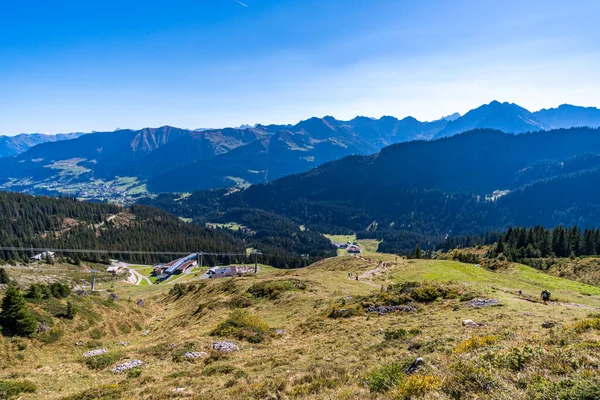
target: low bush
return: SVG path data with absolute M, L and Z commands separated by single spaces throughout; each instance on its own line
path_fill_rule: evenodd
M 246 308 L 251 306 L 252 305 L 252 301 L 246 297 L 237 295 L 238 296 L 233 296 L 229 302 L 229 306 L 232 308 Z
M 95 388 L 88 389 L 82 392 L 64 398 L 61 400 L 96 400 L 100 399 L 105 400 L 118 400 L 122 399 L 123 395 L 127 388 L 126 386 L 122 385 L 113 384 L 111 385 L 106 385 Z
M 367 378 L 367 386 L 371 392 L 382 393 L 390 390 L 399 384 L 405 376 L 405 372 L 408 366 L 401 363 L 393 363 L 387 365 L 381 366 L 370 373 Z
M 0 399 L 10 399 L 15 398 L 24 393 L 36 393 L 37 387 L 33 383 L 25 381 L 0 381 Z
M 477 365 L 473 362 L 467 361 L 458 361 L 449 366 L 450 373 L 444 381 L 441 387 L 444 392 L 454 399 L 472 398 L 474 394 L 489 393 L 497 384 L 493 376 L 493 372 L 488 368 Z
M 591 330 L 600 330 L 600 318 L 593 318 L 589 319 L 586 319 L 579 321 L 572 326 L 573 330 L 578 333 L 582 333 Z
M 122 354 L 119 352 L 108 352 L 106 353 L 89 357 L 84 357 L 80 360 L 89 368 L 93 370 L 102 370 L 115 363 L 122 358 Z
M 494 344 L 498 342 L 498 338 L 494 336 L 488 335 L 486 336 L 474 336 L 461 342 L 454 348 L 453 353 L 458 354 L 463 353 L 467 353 L 473 350 L 486 347 L 490 345 Z
M 237 378 L 241 378 L 247 376 L 246 372 L 238 368 L 231 365 L 225 364 L 210 364 L 202 370 L 202 375 L 211 376 L 220 374 L 225 375 L 233 375 Z
M 419 399 L 424 397 L 428 393 L 434 391 L 439 390 L 441 386 L 441 381 L 435 377 L 430 375 L 410 375 L 401 380 L 397 386 L 389 395 L 390 399 L 404 400 Z
M 40 334 L 38 337 L 38 340 L 45 344 L 51 344 L 56 342 L 61 339 L 64 335 L 64 331 L 61 329 L 54 327 L 49 330 Z
M 104 336 L 104 332 L 100 329 L 99 328 L 95 328 L 89 332 L 90 337 L 95 340 L 99 340 L 100 339 Z
M 263 341 L 270 331 L 268 325 L 260 318 L 251 314 L 245 310 L 238 309 L 231 312 L 227 320 L 223 322 L 212 331 L 210 335 L 215 335 L 229 337 L 234 337 L 242 340 L 246 340 L 252 343 L 258 343 Z
M 544 400 L 548 399 L 557 400 L 595 400 L 600 399 L 600 379 L 593 376 L 584 376 L 592 374 L 580 374 L 580 375 L 553 382 L 545 379 L 539 376 L 535 377 L 529 384 L 527 390 L 527 398 L 533 400 Z
M 306 283 L 295 279 L 289 280 L 267 281 L 256 283 L 251 286 L 248 290 L 249 293 L 258 298 L 267 298 L 273 300 L 279 298 L 282 293 L 293 290 L 306 290 L 307 286 Z

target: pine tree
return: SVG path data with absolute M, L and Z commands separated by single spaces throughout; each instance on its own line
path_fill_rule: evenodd
M 0 268 L 0 284 L 8 284 L 10 281 L 8 274 L 4 268 Z
M 2 326 L 4 334 L 11 334 L 21 336 L 28 336 L 37 332 L 38 324 L 33 313 L 29 308 L 24 298 L 19 289 L 10 284 L 3 299 L 0 314 L 0 326 Z

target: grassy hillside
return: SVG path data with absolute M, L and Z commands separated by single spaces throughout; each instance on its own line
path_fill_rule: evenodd
M 44 344 L 38 339 L 0 338 L 3 353 L 0 381 L 30 381 L 38 387 L 36 393 L 23 393 L 22 399 L 50 399 L 125 398 L 148 399 L 181 398 L 223 399 L 470 399 L 598 399 L 600 352 L 600 288 L 545 274 L 523 265 L 509 264 L 495 271 L 453 261 L 407 260 L 390 255 L 369 253 L 327 259 L 300 270 L 263 269 L 256 277 L 189 281 L 184 285 L 116 286 L 120 300 L 111 306 L 104 299 L 108 293 L 81 301 L 92 302 L 103 318 L 91 327 L 85 314 L 77 314 L 72 322 L 61 322 L 64 335 L 53 344 Z M 80 361 L 86 348 L 74 344 L 83 340 L 89 348 L 91 340 L 94 348 L 106 347 L 113 356 L 106 368 L 91 369 Z M 145 364 L 131 373 L 116 374 L 110 371 L 119 359 L 140 359 Z M 382 314 L 367 312 L 369 306 L 412 305 L 417 311 Z M 241 350 L 227 353 L 211 350 L 212 343 L 225 340 L 237 343 Z M 500 304 L 476 309 L 469 302 L 477 298 L 498 300 Z M 554 299 L 545 307 L 537 298 L 544 288 L 551 290 Z M 404 372 L 417 357 L 423 357 L 423 366 L 412 375 Z M 195 359 L 183 358 L 187 351 L 206 352 Z M 482 325 L 468 328 L 460 323 L 468 318 Z M 100 339 L 91 339 L 91 331 L 98 328 L 104 333 Z M 145 307 L 134 306 L 138 298 L 145 299 Z M 130 331 L 119 329 L 119 323 L 128 323 Z M 553 328 L 542 328 L 544 321 L 554 323 Z

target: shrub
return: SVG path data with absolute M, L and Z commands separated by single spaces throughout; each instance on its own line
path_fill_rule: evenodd
M 335 318 L 333 319 L 342 318 L 348 318 L 362 314 L 363 312 L 362 306 L 358 305 L 358 306 L 349 307 L 345 308 L 335 308 L 331 309 L 328 315 L 329 318 Z
M 593 400 L 600 399 L 600 379 L 594 377 L 586 376 L 580 375 L 554 382 L 547 381 L 540 377 L 536 377 L 528 386 L 527 394 L 527 398 L 533 400 L 544 400 L 548 399 L 559 400 Z
M 96 400 L 100 399 L 105 400 L 119 400 L 121 399 L 126 388 L 124 385 L 112 384 L 114 385 L 107 385 L 96 388 L 92 388 L 76 394 L 63 398 L 63 400 Z
M 81 362 L 85 364 L 89 368 L 95 370 L 100 370 L 104 369 L 118 361 L 123 355 L 119 352 L 106 352 L 108 353 L 100 354 L 95 356 L 87 357 L 82 358 Z
M 408 334 L 408 332 L 404 329 L 400 328 L 400 329 L 389 331 L 385 331 L 384 334 L 384 340 L 395 340 L 404 339 Z
M 204 368 L 202 374 L 206 376 L 211 376 L 219 374 L 229 374 L 238 373 L 245 376 L 245 372 L 233 366 L 226 364 L 212 364 Z
M 442 390 L 454 399 L 461 399 L 469 397 L 476 393 L 488 393 L 497 385 L 490 370 L 477 365 L 471 362 L 459 361 L 449 366 L 450 373 L 442 385 Z
M 10 283 L 10 279 L 8 274 L 5 268 L 0 268 L 0 284 L 8 284 Z
M 251 314 L 244 310 L 233 310 L 227 320 L 223 322 L 212 331 L 210 335 L 216 335 L 230 337 L 234 337 L 242 340 L 246 340 L 253 343 L 258 343 L 263 341 L 265 337 L 269 332 L 269 328 L 267 324 L 258 317 Z
M 254 284 L 248 289 L 248 293 L 252 294 L 254 297 L 263 298 L 268 298 L 272 300 L 279 298 L 283 292 L 294 290 L 305 290 L 307 287 L 306 283 L 293 279 L 291 280 L 269 281 L 260 282 Z
M 476 349 L 482 348 L 497 343 L 498 339 L 497 337 L 489 335 L 485 336 L 475 336 L 465 340 L 457 345 L 454 349 L 453 352 L 457 354 L 462 353 L 466 353 Z
M 143 371 L 139 368 L 135 368 L 130 370 L 127 372 L 127 378 L 130 379 L 136 378 L 141 376 L 142 372 Z
M 493 363 L 498 367 L 505 368 L 515 372 L 523 370 L 526 364 L 528 364 L 532 359 L 541 354 L 540 349 L 527 346 L 520 348 L 511 348 L 508 352 L 500 353 L 492 353 Z
M 131 332 L 131 328 L 129 324 L 127 322 L 123 321 L 118 321 L 116 325 L 120 332 L 124 334 L 127 334 Z
M 104 332 L 98 328 L 95 328 L 89 332 L 91 338 L 97 340 L 101 339 L 104 335 Z
M 246 308 L 250 306 L 251 306 L 252 302 L 251 300 L 245 297 L 241 296 L 236 296 L 232 297 L 229 303 L 230 307 L 233 308 Z
M 367 378 L 367 385 L 370 391 L 379 393 L 388 391 L 400 383 L 405 375 L 407 365 L 399 363 L 392 363 L 378 368 L 370 373 Z
M 45 332 L 44 332 L 38 336 L 38 339 L 45 344 L 51 344 L 56 342 L 61 339 L 64 335 L 64 331 L 58 328 L 54 327 L 53 328 Z
M 18 397 L 21 393 L 36 393 L 37 387 L 33 383 L 25 381 L 0 381 L 0 399 L 10 399 Z
M 573 325 L 573 330 L 578 333 L 582 333 L 591 330 L 600 330 L 600 318 L 595 318 L 591 319 L 585 319 L 578 322 Z
M 441 387 L 441 381 L 436 378 L 436 377 L 428 375 L 410 375 L 401 380 L 401 381 L 393 392 L 390 393 L 390 399 L 406 400 L 423 398 L 429 392 L 437 390 Z
M 435 301 L 438 298 L 442 296 L 441 292 L 438 288 L 434 286 L 429 285 L 427 286 L 421 286 L 414 289 L 410 294 L 413 299 L 418 302 L 422 302 L 426 303 Z

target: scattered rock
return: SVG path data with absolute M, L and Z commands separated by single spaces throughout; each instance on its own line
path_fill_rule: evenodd
M 492 306 L 497 305 L 501 303 L 499 300 L 493 299 L 474 299 L 466 303 L 474 307 L 478 308 Z
M 175 343 L 172 343 L 168 345 L 168 348 L 170 349 L 174 349 L 179 346 Z
M 136 301 L 136 305 L 141 307 L 145 306 L 145 302 L 144 299 L 139 299 Z
M 367 312 L 370 313 L 384 314 L 398 312 L 414 312 L 418 309 L 410 305 L 399 305 L 397 306 L 372 306 L 367 309 Z
M 181 387 L 177 388 L 176 388 L 171 391 L 175 392 L 181 392 L 185 391 L 185 388 Z
M 116 373 L 120 373 L 124 371 L 138 367 L 144 364 L 142 361 L 138 360 L 131 360 L 124 363 L 116 365 L 112 370 L 112 371 Z
M 110 293 L 108 297 L 109 297 L 109 299 L 113 301 L 117 301 L 118 299 L 118 295 L 115 293 Z
M 275 334 L 281 336 L 286 334 L 288 332 L 285 330 L 281 329 L 277 329 L 276 331 L 275 329 Z
M 421 368 L 424 361 L 422 357 L 419 357 L 409 366 L 405 372 L 407 374 L 412 374 L 417 371 Z
M 78 296 L 86 297 L 90 294 L 86 291 L 88 290 L 77 290 L 76 293 Z
M 194 359 L 203 357 L 207 356 L 207 353 L 203 352 L 187 352 L 183 354 L 183 357 L 189 359 Z
M 232 342 L 228 342 L 224 341 L 226 342 L 216 342 L 212 344 L 212 348 L 215 350 L 219 351 L 226 352 L 238 351 L 239 349 L 238 345 L 236 343 Z
M 473 320 L 468 319 L 462 321 L 462 326 L 468 327 L 472 327 L 485 326 L 485 324 L 481 323 L 474 322 Z
M 156 318 L 155 321 L 159 321 L 159 322 L 164 320 L 162 319 L 164 318 L 158 317 L 160 318 Z
M 46 332 L 49 328 L 45 323 L 42 323 L 38 325 L 38 331 L 36 332 L 41 333 Z
M 74 343 L 76 344 L 74 345 L 79 346 L 83 346 L 84 344 L 83 342 L 79 341 Z
M 145 330 L 147 331 L 141 332 L 143 333 L 140 335 L 145 336 L 149 334 L 150 334 L 150 330 Z
M 551 321 L 544 321 L 541 326 L 544 328 L 548 329 L 552 328 L 556 325 L 555 322 Z
M 120 343 L 121 346 L 127 346 L 128 344 L 128 342 L 122 341 Z
M 87 352 L 83 354 L 83 357 L 89 357 L 96 356 L 98 355 L 107 353 L 109 351 L 105 348 L 101 348 L 103 349 L 92 350 Z

